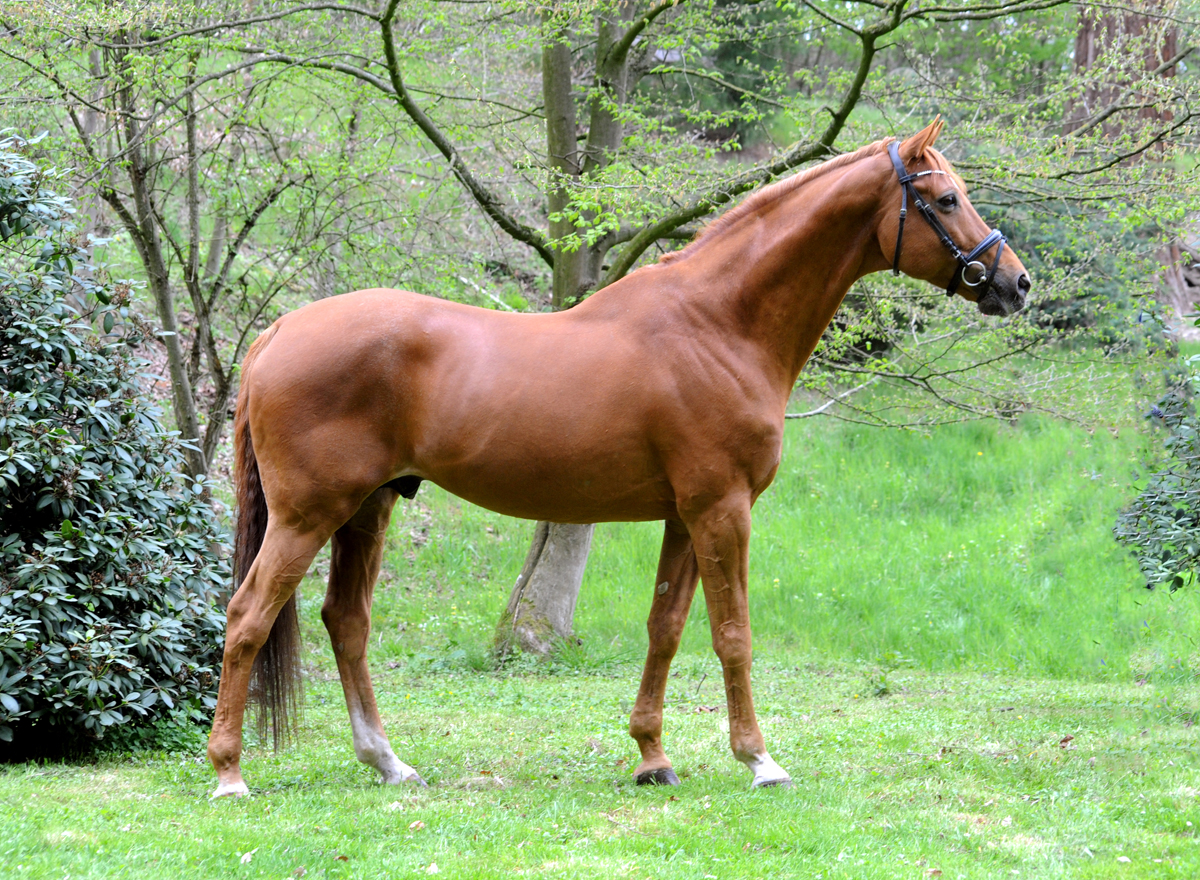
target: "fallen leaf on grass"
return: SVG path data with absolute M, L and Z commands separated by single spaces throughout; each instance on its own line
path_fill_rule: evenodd
M 1117 862 L 1127 863 L 1131 863 L 1131 859 L 1128 857 L 1123 855 L 1117 857 Z
M 418 831 L 423 829 L 426 827 L 424 822 L 420 820 L 416 820 L 410 824 L 409 829 L 411 831 Z
M 345 855 L 339 854 L 335 856 L 335 860 L 340 861 L 347 862 L 349 861 L 349 857 Z
M 252 861 L 255 854 L 258 850 L 256 847 L 255 849 L 244 853 L 239 857 L 240 864 L 250 864 Z
M 719 707 L 717 706 L 707 706 L 699 705 L 695 707 L 694 713 L 714 713 L 718 711 Z
M 938 877 L 942 875 L 942 871 L 940 869 L 932 868 L 926 871 L 924 875 L 931 877 Z
M 1074 739 L 1073 735 L 1067 734 L 1060 740 L 1059 745 L 1061 749 L 1072 749 L 1075 747 L 1070 744 Z
M 307 871 L 305 866 L 300 866 L 292 872 L 292 876 L 296 878 L 301 878 L 306 875 Z
M 424 870 L 428 874 L 435 874 L 440 873 L 440 869 L 436 863 L 432 863 Z

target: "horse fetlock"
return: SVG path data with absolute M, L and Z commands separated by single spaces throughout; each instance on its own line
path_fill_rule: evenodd
M 415 769 L 393 757 L 394 767 L 389 773 L 383 773 L 383 784 L 396 785 L 411 783 L 423 788 L 428 786 Z
M 357 759 L 361 762 L 375 768 L 385 775 L 392 765 L 400 763 L 386 742 L 366 741 L 368 742 L 355 742 L 354 748 Z

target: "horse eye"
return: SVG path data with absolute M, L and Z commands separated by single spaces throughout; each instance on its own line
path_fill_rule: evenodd
M 947 194 L 939 199 L 938 202 L 941 207 L 948 210 L 954 208 L 957 204 L 957 197 L 953 194 Z

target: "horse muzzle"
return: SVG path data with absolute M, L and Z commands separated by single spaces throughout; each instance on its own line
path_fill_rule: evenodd
M 996 278 L 984 293 L 980 295 L 977 301 L 978 310 L 983 314 L 990 316 L 1005 316 L 1017 313 L 1025 307 L 1031 284 L 1029 276 L 1022 271 L 1016 278 Z

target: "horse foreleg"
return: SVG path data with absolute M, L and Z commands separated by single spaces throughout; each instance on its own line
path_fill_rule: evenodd
M 630 734 L 638 744 L 643 759 L 634 773 L 638 784 L 680 784 L 661 743 L 663 704 L 670 665 L 677 650 L 695 591 L 699 574 L 691 539 L 682 523 L 667 521 L 657 573 L 655 594 L 647 624 L 649 643 L 647 658 L 636 703 L 630 717 Z
M 299 532 L 269 525 L 260 550 L 245 579 L 228 605 L 226 639 L 217 705 L 208 745 L 208 755 L 220 782 L 212 797 L 248 794 L 240 769 L 243 721 L 253 663 L 270 632 L 279 611 L 292 595 L 316 554 L 328 538 L 327 533 Z
M 366 654 L 370 631 L 370 614 L 374 586 L 380 570 L 385 535 L 392 509 L 398 497 L 397 491 L 385 487 L 375 491 L 352 518 L 333 535 L 332 558 L 327 594 L 322 610 L 322 618 L 330 636 L 351 722 L 354 747 L 357 759 L 375 768 L 387 785 L 408 781 L 425 784 L 415 770 L 397 759 L 385 734 L 373 690 Z
M 722 665 L 727 699 L 731 747 L 735 757 L 754 773 L 753 786 L 789 784 L 791 778 L 768 754 L 754 711 L 750 677 L 752 657 L 751 634 L 748 606 L 748 549 L 750 533 L 750 507 L 747 499 L 729 498 L 687 520 L 694 545 L 710 619 L 713 645 Z

